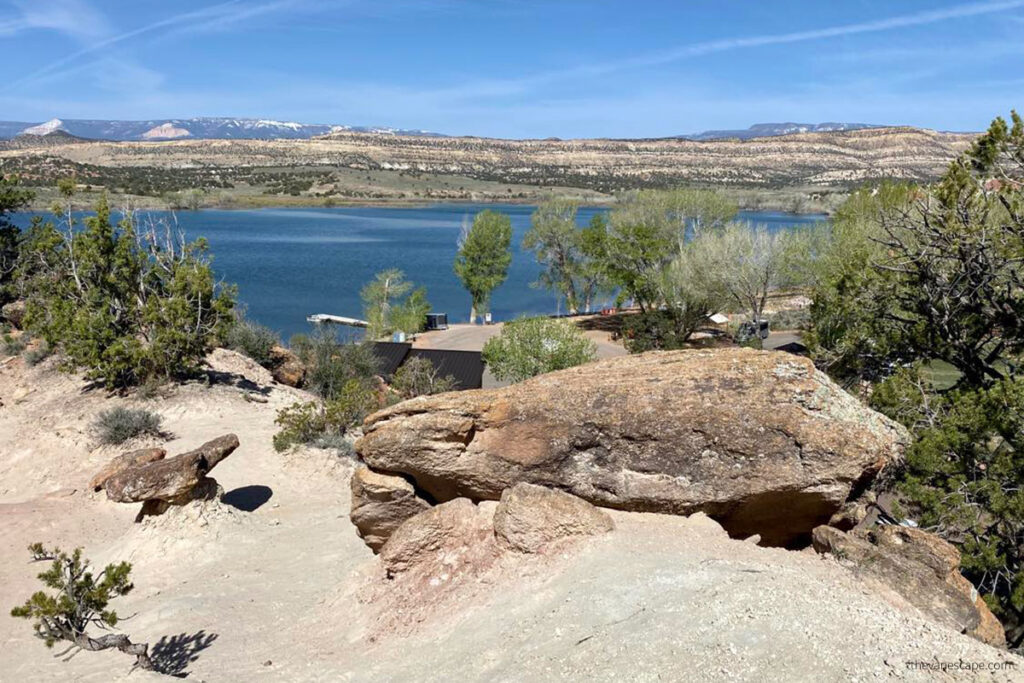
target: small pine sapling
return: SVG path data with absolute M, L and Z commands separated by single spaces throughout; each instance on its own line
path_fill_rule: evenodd
M 114 648 L 137 658 L 131 669 L 154 670 L 147 643 L 133 643 L 126 634 L 114 633 L 94 637 L 86 632 L 91 626 L 101 630 L 110 630 L 118 624 L 119 618 L 115 611 L 106 608 L 110 600 L 127 594 L 134 588 L 129 577 L 132 566 L 126 562 L 107 565 L 97 576 L 92 573 L 88 560 L 83 560 L 81 547 L 69 554 L 57 548 L 48 551 L 38 542 L 28 547 L 34 561 L 51 561 L 51 567 L 38 575 L 39 580 L 57 593 L 36 592 L 22 605 L 11 609 L 11 616 L 35 620 L 34 627 L 36 634 L 49 648 L 62 641 L 70 644 L 67 650 L 55 655 L 67 661 L 81 650 L 98 651 Z

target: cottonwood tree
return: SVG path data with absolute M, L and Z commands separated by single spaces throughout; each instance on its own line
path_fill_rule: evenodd
M 71 206 L 72 186 L 61 184 L 64 207 L 57 207 L 59 223 L 35 221 L 28 231 L 22 246 L 17 277 L 26 297 L 26 326 L 64 354 L 67 366 L 84 369 L 86 377 L 102 382 L 112 388 L 136 385 L 147 381 L 186 375 L 195 370 L 208 351 L 222 338 L 232 321 L 235 291 L 215 280 L 205 239 L 189 242 L 171 221 L 142 220 L 134 211 L 124 209 L 122 218 L 115 226 L 105 194 L 98 202 L 93 213 L 79 228 Z
M 718 231 L 704 233 L 689 246 L 689 273 L 706 288 L 724 293 L 737 305 L 747 309 L 756 330 L 763 318 L 764 310 L 770 293 L 791 282 L 791 273 L 788 262 L 794 242 L 790 233 L 770 231 L 763 227 L 754 227 L 734 221 Z
M 721 228 L 734 219 L 738 212 L 738 206 L 732 201 L 721 194 L 712 190 L 688 188 L 679 188 L 667 190 L 641 191 L 641 198 L 659 205 L 670 222 L 674 223 L 675 227 L 677 244 L 682 245 L 689 235 L 696 237 L 708 231 Z
M 464 226 L 459 242 L 457 255 L 454 264 L 454 271 L 471 297 L 470 321 L 475 322 L 477 315 L 488 312 L 492 292 L 505 281 L 512 256 L 510 247 L 512 234 L 511 220 L 508 216 L 492 210 L 485 210 L 475 216 L 471 226 Z
M 616 208 L 608 220 L 596 218 L 584 232 L 582 246 L 584 254 L 602 276 L 607 285 L 619 289 L 619 303 L 627 299 L 632 300 L 644 312 L 657 307 L 661 301 L 657 281 L 662 270 L 671 259 L 675 248 L 674 234 L 660 205 L 641 197 Z
M 540 204 L 531 217 L 531 227 L 524 237 L 523 248 L 534 252 L 537 260 L 544 268 L 539 277 L 538 284 L 557 293 L 565 299 L 568 312 L 573 315 L 579 311 L 580 303 L 577 281 L 580 265 L 583 255 L 581 249 L 581 234 L 575 222 L 579 204 L 575 201 L 563 199 L 553 199 Z
M 52 566 L 38 576 L 44 585 L 57 593 L 36 592 L 21 605 L 10 610 L 13 617 L 34 620 L 35 635 L 51 648 L 58 643 L 67 643 L 69 648 L 56 656 L 69 659 L 80 651 L 100 651 L 115 648 L 136 658 L 132 668 L 150 670 L 154 668 L 146 643 L 133 643 L 127 635 L 119 633 L 97 635 L 90 633 L 91 629 L 109 630 L 115 628 L 120 620 L 115 610 L 107 608 L 111 600 L 129 593 L 133 587 L 130 578 L 131 565 L 125 562 L 107 565 L 99 574 L 94 574 L 79 548 L 69 554 L 57 549 L 49 550 L 37 543 L 28 547 L 34 561 L 50 561 Z

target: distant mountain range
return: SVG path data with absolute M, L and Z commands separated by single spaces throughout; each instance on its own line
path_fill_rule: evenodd
M 58 130 L 80 138 L 113 141 L 171 140 L 178 139 L 305 139 L 333 132 L 347 131 L 402 135 L 438 136 L 428 131 L 373 127 L 357 127 L 340 125 L 314 124 L 258 119 L 201 117 L 185 119 L 159 119 L 142 121 L 55 119 L 41 123 L 0 121 L 0 139 L 11 139 L 23 134 L 41 136 Z
M 304 139 L 335 132 L 360 132 L 406 136 L 447 137 L 441 134 L 423 130 L 302 123 L 261 119 L 210 117 L 183 119 L 158 119 L 142 121 L 66 119 L 53 119 L 42 123 L 30 122 L 0 121 L 0 139 L 11 139 L 23 134 L 40 136 L 56 131 L 61 131 L 80 138 L 97 140 L 118 141 L 170 140 L 181 139 Z M 838 123 L 832 122 L 813 124 L 787 122 L 783 123 L 761 123 L 742 130 L 714 130 L 674 136 L 678 138 L 698 141 L 724 139 L 746 139 L 786 135 L 794 133 L 844 131 L 887 127 L 881 125 L 858 123 Z
M 845 131 L 889 127 L 884 125 L 857 123 L 844 123 L 830 122 L 814 124 L 786 122 L 784 123 L 765 123 L 755 124 L 746 129 L 736 130 L 711 130 L 693 134 L 687 134 L 675 136 L 682 139 L 697 140 L 739 139 L 741 140 L 764 137 L 772 137 L 797 133 Z

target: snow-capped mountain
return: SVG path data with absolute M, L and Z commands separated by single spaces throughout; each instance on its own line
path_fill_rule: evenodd
M 46 122 L 28 127 L 21 131 L 21 134 L 41 136 L 60 130 L 65 130 L 63 121 L 57 118 L 54 118 Z
M 186 119 L 164 119 L 140 121 L 66 119 L 53 119 L 44 123 L 0 122 L 0 138 L 11 138 L 21 134 L 41 136 L 59 129 L 81 138 L 117 141 L 134 140 L 162 140 L 187 138 L 210 139 L 307 139 L 317 135 L 340 131 L 371 132 L 399 135 L 437 135 L 426 131 L 371 127 L 342 126 L 327 124 L 313 124 L 265 119 L 199 117 Z
M 871 128 L 881 128 L 887 126 L 882 125 L 858 123 L 842 123 L 830 122 L 814 124 L 785 122 L 783 123 L 766 123 L 754 124 L 747 129 L 737 130 L 711 130 L 693 134 L 680 135 L 676 137 L 693 140 L 710 140 L 731 138 L 746 139 L 761 137 L 769 137 L 810 132 L 826 132 L 856 130 Z

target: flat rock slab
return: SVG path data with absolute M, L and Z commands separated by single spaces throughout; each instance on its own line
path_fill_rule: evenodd
M 505 489 L 522 482 L 562 489 L 596 505 L 626 510 L 689 515 L 701 511 L 719 521 L 735 538 L 760 534 L 765 545 L 806 545 L 813 528 L 824 523 L 887 464 L 899 458 L 908 437 L 902 426 L 867 408 L 815 369 L 811 361 L 784 353 L 734 349 L 650 353 L 606 360 L 545 375 L 501 389 L 468 391 L 416 398 L 370 415 L 356 449 L 370 468 L 410 476 L 417 488 L 439 503 L 464 496 L 473 500 L 497 500 Z

